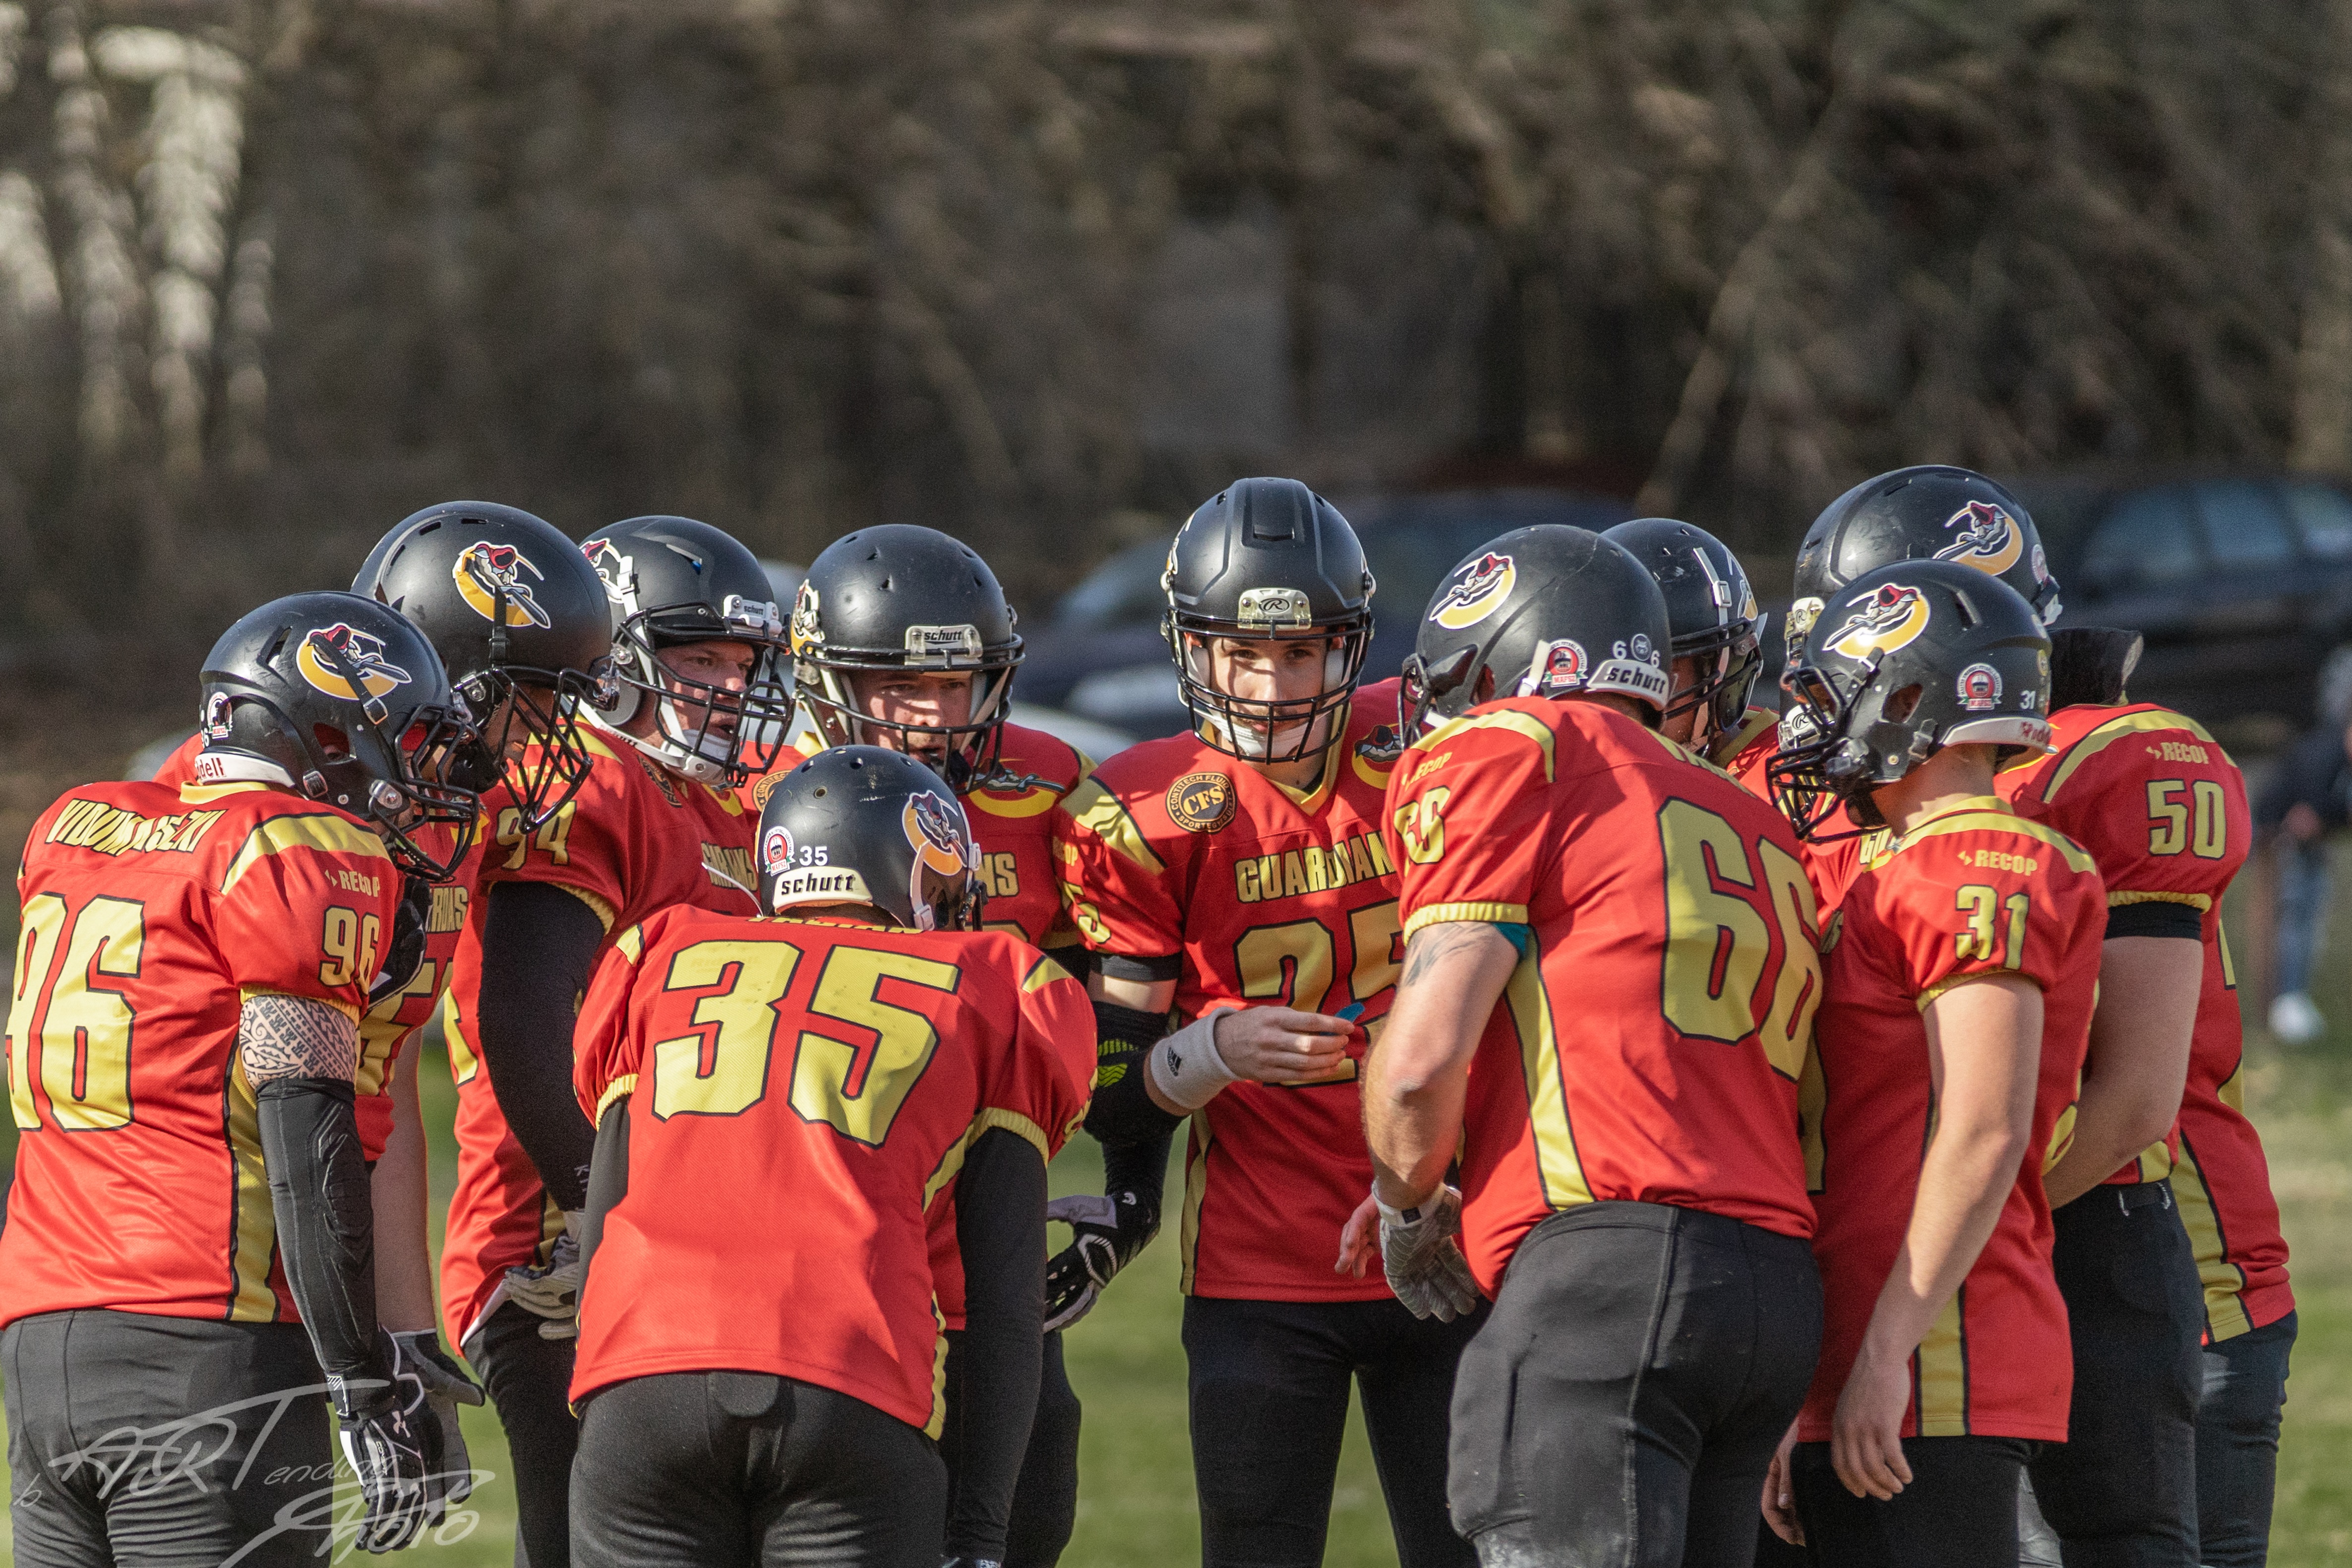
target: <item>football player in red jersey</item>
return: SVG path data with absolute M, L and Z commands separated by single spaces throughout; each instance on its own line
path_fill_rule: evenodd
M 1471 1560 L 1444 1518 L 1443 1441 L 1454 1360 L 1475 1319 L 1421 1323 L 1393 1300 L 1384 1281 L 1335 1271 L 1329 1259 L 1371 1171 L 1360 1130 L 1357 1071 L 1367 1033 L 1381 1030 L 1398 970 L 1395 875 L 1379 825 L 1392 751 L 1370 744 L 1394 703 L 1354 689 L 1370 633 L 1372 580 L 1355 534 L 1335 508 L 1294 479 L 1241 479 L 1194 511 L 1173 542 L 1165 575 L 1167 635 L 1194 732 L 1140 744 L 1107 761 L 1068 797 L 1060 855 L 1073 919 L 1096 956 L 1101 1054 L 1089 1129 L 1103 1144 L 1118 1203 L 1118 1238 L 1093 1272 L 1057 1269 L 1057 1296 L 1097 1289 L 1147 1240 L 1157 1215 L 1124 1200 L 1117 1172 L 1155 1167 L 1180 1117 L 1192 1117 L 1181 1248 L 1192 1448 L 1207 1564 L 1319 1564 L 1352 1380 L 1359 1384 L 1402 1562 L 1411 1568 Z
M 568 1481 L 578 1426 L 567 1405 L 580 1270 L 577 1233 L 593 1133 L 571 1096 L 574 1008 L 598 959 L 624 930 L 676 903 L 737 914 L 752 911 L 754 822 L 736 792 L 786 716 L 781 700 L 782 624 L 764 573 L 748 551 L 720 530 L 686 518 L 643 517 L 598 531 L 580 547 L 608 595 L 620 700 L 609 714 L 591 708 L 578 737 L 588 761 L 575 795 L 532 830 L 513 804 L 499 806 L 456 959 L 446 1024 L 457 1090 L 458 1175 L 441 1267 L 446 1326 L 486 1382 L 508 1436 L 518 1487 L 518 1556 L 534 1568 L 560 1568 L 568 1559 Z
M 803 757 L 842 744 L 871 744 L 917 756 L 958 792 L 974 833 L 986 929 L 1006 931 L 1054 954 L 1075 976 L 1086 974 L 1087 954 L 1064 912 L 1051 847 L 1064 797 L 1092 772 L 1092 761 L 1048 733 L 1006 721 L 1010 688 L 1024 648 L 1013 611 L 988 564 L 966 545 L 926 526 L 887 525 L 856 530 L 818 554 L 799 589 L 789 628 L 795 657 L 797 707 L 787 746 L 750 792 L 756 807 Z M 1047 1332 L 1039 1398 L 1004 1549 L 1005 1568 L 1053 1568 L 1076 1521 L 1080 1405 L 1066 1373 L 1059 1321 Z M 935 1280 L 949 1346 L 942 1454 L 949 1467 L 951 1520 L 972 1505 L 961 1473 L 964 1313 L 954 1184 L 935 1196 L 930 1217 Z M 1117 1242 L 1116 1213 L 1102 1197 L 1061 1199 L 1055 1211 L 1099 1248 Z M 1163 1144 L 1144 1195 L 1156 1213 L 1166 1155 Z
M 1502 536 L 1456 567 L 1434 599 L 1405 674 L 1413 739 L 1387 792 L 1408 948 L 1391 1026 L 1372 1054 L 1364 1100 L 1383 1263 L 1399 1297 L 1419 1312 L 1491 1294 L 1493 1313 L 1463 1354 L 1453 1404 L 1449 1487 L 1453 1518 L 1486 1565 L 1745 1563 L 1754 1545 L 1756 1490 L 1811 1375 L 1822 1310 L 1798 1129 L 1798 1088 L 1820 992 L 1811 896 L 1789 827 L 1769 807 L 1655 731 L 1670 693 L 1667 612 L 1657 586 L 1630 552 L 1582 529 L 1542 525 Z
M 2066 1442 L 2072 1369 L 2066 1311 L 2050 1260 L 2053 1229 L 2042 1179 L 2063 1156 L 2097 980 L 2106 895 L 2090 856 L 2062 834 L 2011 812 L 1992 793 L 1995 766 L 2008 756 L 2047 747 L 2048 640 L 2039 617 L 2011 588 L 1954 563 L 1911 560 L 1832 591 L 1785 683 L 1810 717 L 1810 743 L 1780 753 L 1771 778 L 1801 832 L 1815 831 L 1840 801 L 1854 823 L 1893 834 L 1847 889 L 1825 943 L 1825 994 L 1817 1026 L 1824 1097 L 1808 1121 L 1828 1321 L 1820 1365 L 1789 1451 L 1766 1487 L 1764 1510 L 1786 1539 L 1803 1538 L 1817 1562 L 1887 1568 L 1966 1568 L 2018 1562 L 2020 1475 L 2040 1445 Z
M 902 752 L 843 744 L 800 763 L 773 791 L 761 817 L 761 919 L 675 907 L 623 933 L 600 970 L 580 1016 L 579 1104 L 598 1124 L 575 1394 L 583 1415 L 572 1518 L 578 1559 L 593 1566 L 772 1562 L 920 1568 L 1003 1558 L 1006 1519 L 1034 1404 L 1041 1358 L 1046 1163 L 1083 1116 L 1096 1050 L 1082 986 L 1016 935 L 963 930 L 979 855 L 952 790 Z M 961 1471 L 979 1503 L 945 1533 L 945 1476 L 927 1433 L 941 1432 L 927 1205 L 947 1180 L 960 1184 L 957 1231 L 965 1297 Z M 740 1205 L 711 1205 L 716 1191 L 747 1194 L 754 1224 Z
M 455 501 L 424 508 L 392 528 L 372 551 L 353 581 L 352 591 L 397 609 L 432 642 L 454 689 L 478 718 L 481 739 L 463 755 L 460 782 L 498 790 L 490 809 L 513 816 L 534 831 L 561 809 L 585 773 L 585 755 L 576 737 L 581 704 L 593 698 L 610 650 L 610 626 L 603 584 L 572 543 L 539 517 L 494 503 Z M 378 1313 L 424 1377 L 443 1437 L 444 1472 L 432 1481 L 435 1520 L 442 1504 L 462 1501 L 471 1489 L 470 1466 L 455 1405 L 482 1403 L 483 1394 L 440 1347 L 427 1231 L 426 1154 L 411 1044 L 442 1001 L 478 870 L 487 833 L 477 827 L 466 855 L 446 883 L 406 878 L 400 921 L 367 1010 L 361 1017 L 355 1111 L 374 1210 Z M 206 736 L 200 731 L 157 772 L 156 783 L 194 784 Z
M 1602 535 L 1625 548 L 1648 570 L 1664 597 L 1672 637 L 1669 672 L 1674 684 L 1659 731 L 1738 777 L 1757 770 L 1776 747 L 1777 710 L 1749 703 L 1764 663 L 1759 644 L 1763 625 L 1747 574 L 1737 556 L 1715 536 L 1685 521 L 1646 517 L 1614 526 Z
M 424 1375 L 377 1320 L 367 1168 L 353 1108 L 361 1017 L 394 926 L 404 875 L 439 880 L 462 855 L 478 806 L 472 791 L 440 782 L 471 731 L 428 642 L 392 610 L 350 594 L 309 594 L 275 601 L 244 617 L 215 644 L 203 669 L 204 784 L 97 784 L 70 790 L 33 825 L 19 877 L 22 919 L 5 1044 L 12 1116 L 22 1135 L 0 1256 L 0 1316 L 16 1550 L 26 1563 L 310 1562 L 337 1525 L 325 1414 L 331 1403 L 363 1499 L 356 1535 L 373 1552 L 404 1546 L 427 1521 L 429 1480 L 443 1470 L 438 1425 L 425 1414 Z
M 2071 1442 L 2036 1463 L 2033 1479 L 2045 1513 L 2070 1553 L 2118 1538 L 2143 1544 L 2142 1561 L 2259 1565 L 2266 1552 L 2280 1415 L 2295 1321 L 2284 1241 L 2259 1136 L 2242 1110 L 2242 1033 L 2232 968 L 2221 923 L 2222 897 L 2251 847 L 2243 778 L 2213 737 L 2192 720 L 2125 695 L 2141 640 L 2132 632 L 2077 627 L 2053 637 L 2053 754 L 2000 775 L 1999 791 L 2020 814 L 2075 837 L 2098 863 L 2109 899 L 2099 994 L 2072 1150 L 2046 1178 L 2057 1228 L 2056 1264 L 2074 1328 L 2075 1397 Z

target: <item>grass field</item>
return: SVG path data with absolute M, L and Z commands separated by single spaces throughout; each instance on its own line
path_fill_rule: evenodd
M 2301 1325 L 2282 1450 L 2272 1562 L 2280 1568 L 2330 1568 L 2352 1560 L 2352 898 L 2340 910 L 2327 967 L 2338 1026 L 2321 1045 L 2288 1055 L 2261 1037 L 2250 1041 L 2249 1107 L 2265 1133 L 2291 1246 Z M 1074 1568 L 1171 1568 L 1198 1562 L 1172 1228 L 1119 1279 L 1100 1308 L 1066 1338 L 1069 1373 L 1086 1405 L 1077 1532 L 1064 1561 Z M 465 1413 L 475 1465 L 495 1477 L 475 1495 L 471 1525 L 457 1522 L 408 1554 L 424 1568 L 486 1568 L 511 1562 L 512 1493 L 503 1440 L 491 1411 Z M 1396 1563 L 1360 1419 L 1352 1419 L 1334 1505 L 1328 1563 L 1362 1568 Z M 1081 1137 L 1052 1171 L 1055 1192 L 1090 1190 L 1097 1176 L 1091 1143 Z M 428 1124 L 446 1128 L 452 1097 L 444 1058 L 432 1053 L 424 1064 Z M 445 1138 L 436 1142 L 435 1192 L 446 1202 L 455 1157 Z M 9 1561 L 5 1519 L 0 1519 L 0 1561 Z

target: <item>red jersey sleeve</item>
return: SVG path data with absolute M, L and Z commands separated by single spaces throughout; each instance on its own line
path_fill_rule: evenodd
M 1090 1095 L 1097 1047 L 1094 1015 L 1085 986 L 1043 952 L 1009 942 L 1021 964 L 1014 1047 L 994 1068 L 982 1087 L 982 1120 L 1021 1117 L 1043 1135 L 1041 1152 L 1050 1162 L 1083 1121 Z
M 2193 722 L 2160 710 L 2137 710 L 2116 715 L 2033 771 L 2013 796 L 2019 814 L 2062 826 L 2096 860 L 2111 908 L 2153 901 L 2187 906 L 2201 914 L 2217 904 L 2246 857 L 2252 833 L 2241 774 L 2221 746 Z
M 583 1113 L 594 1126 L 608 1100 L 635 1091 L 643 1044 L 632 1026 L 632 1001 L 641 956 L 647 942 L 647 927 L 661 924 L 660 915 L 651 921 L 626 929 L 612 942 L 592 978 L 577 1016 L 573 1037 L 575 1094 Z
M 1054 852 L 1066 905 L 1087 948 L 1137 957 L 1166 957 L 1183 949 L 1185 923 L 1164 854 L 1169 846 L 1150 841 L 1132 809 L 1097 774 L 1082 782 L 1066 797 L 1064 814 L 1057 818 Z
M 327 1002 L 356 1018 L 363 1012 L 389 940 L 402 888 L 401 877 L 374 832 L 338 814 L 304 812 L 269 816 L 255 822 L 227 863 L 215 903 L 215 936 L 232 981 L 243 991 L 274 993 Z
M 1400 915 L 1406 938 L 1424 925 L 1451 921 L 1527 923 L 1545 859 L 1559 840 L 1543 829 L 1559 805 L 1551 792 L 1557 739 L 1555 730 L 1535 712 L 1500 707 L 1455 721 L 1405 752 L 1393 771 L 1387 796 L 1386 840 L 1402 882 Z
M 1987 831 L 1952 833 L 1917 841 L 1905 847 L 1906 875 L 1875 879 L 1873 890 L 1877 918 L 1901 942 L 1902 979 L 1921 1005 L 1953 984 L 1981 975 L 2013 973 L 2048 992 L 2078 950 L 2081 926 L 2098 918 L 2096 874 L 2087 855 L 2055 835 L 2029 838 L 1999 827 L 2006 814 L 1985 814 Z M 2082 875 L 2084 883 L 2056 883 L 2044 858 Z
M 481 887 L 486 897 L 488 889 L 501 882 L 540 882 L 561 886 L 577 894 L 595 910 L 609 931 L 627 900 L 626 869 L 638 862 L 631 842 L 639 836 L 638 804 L 621 788 L 609 767 L 593 768 L 575 796 L 533 833 L 523 833 L 519 811 L 500 798 L 485 803 L 494 831 L 482 858 Z M 638 766 L 634 757 L 623 756 L 623 766 Z

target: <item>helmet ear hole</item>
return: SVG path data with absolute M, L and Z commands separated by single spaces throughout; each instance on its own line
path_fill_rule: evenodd
M 1897 723 L 1906 722 L 1916 709 L 1923 694 L 1924 687 L 1915 682 L 1890 695 L 1884 704 L 1882 711 L 1885 721 Z
M 312 726 L 313 738 L 323 758 L 331 763 L 348 759 L 352 750 L 347 734 L 341 728 L 320 721 Z

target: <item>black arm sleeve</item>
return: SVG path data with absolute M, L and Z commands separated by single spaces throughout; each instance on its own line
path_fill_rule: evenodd
M 584 1280 L 592 1266 L 606 1215 L 626 1196 L 628 1179 L 629 1122 L 629 1097 L 625 1094 L 606 1107 L 595 1135 L 593 1159 L 586 1184 L 586 1207 L 581 1239 L 583 1274 L 583 1300 L 586 1290 Z
M 1098 1044 L 1097 1066 L 1085 1127 L 1108 1152 L 1114 1145 L 1156 1143 L 1164 1155 L 1170 1136 L 1183 1119 L 1171 1115 L 1150 1100 L 1147 1086 L 1146 1055 L 1166 1032 L 1166 1016 L 1150 1014 L 1098 999 L 1094 1002 Z
M 1043 1362 L 1046 1180 L 1045 1162 L 1034 1145 L 1001 1127 L 985 1132 L 972 1144 L 955 1184 L 958 1237 L 966 1281 L 966 1320 L 956 1409 L 959 1456 L 946 1548 L 949 1555 L 1000 1562 L 1004 1558 L 1010 1510 L 1036 1407 Z
M 586 988 L 604 931 L 595 913 L 581 900 L 558 886 L 535 883 L 501 883 L 491 889 L 485 923 L 478 1045 L 501 1112 L 557 1205 L 567 1213 L 583 1208 L 594 1134 L 573 1098 L 572 1043 L 578 999 Z
M 1158 1230 L 1175 1119 L 1166 1118 L 1170 1124 L 1150 1134 L 1102 1143 L 1103 1194 L 1132 1204 L 1147 1238 Z
M 2203 912 L 2189 904 L 2168 900 L 2149 900 L 2111 906 L 2105 938 L 2144 937 L 2182 939 L 2201 943 Z
M 256 1091 L 259 1131 L 280 1251 L 289 1286 L 339 1410 L 347 1407 L 340 1386 L 344 1381 L 383 1375 L 378 1362 L 371 1189 L 355 1123 L 353 1087 L 349 1081 L 288 1076 L 265 1081 Z

